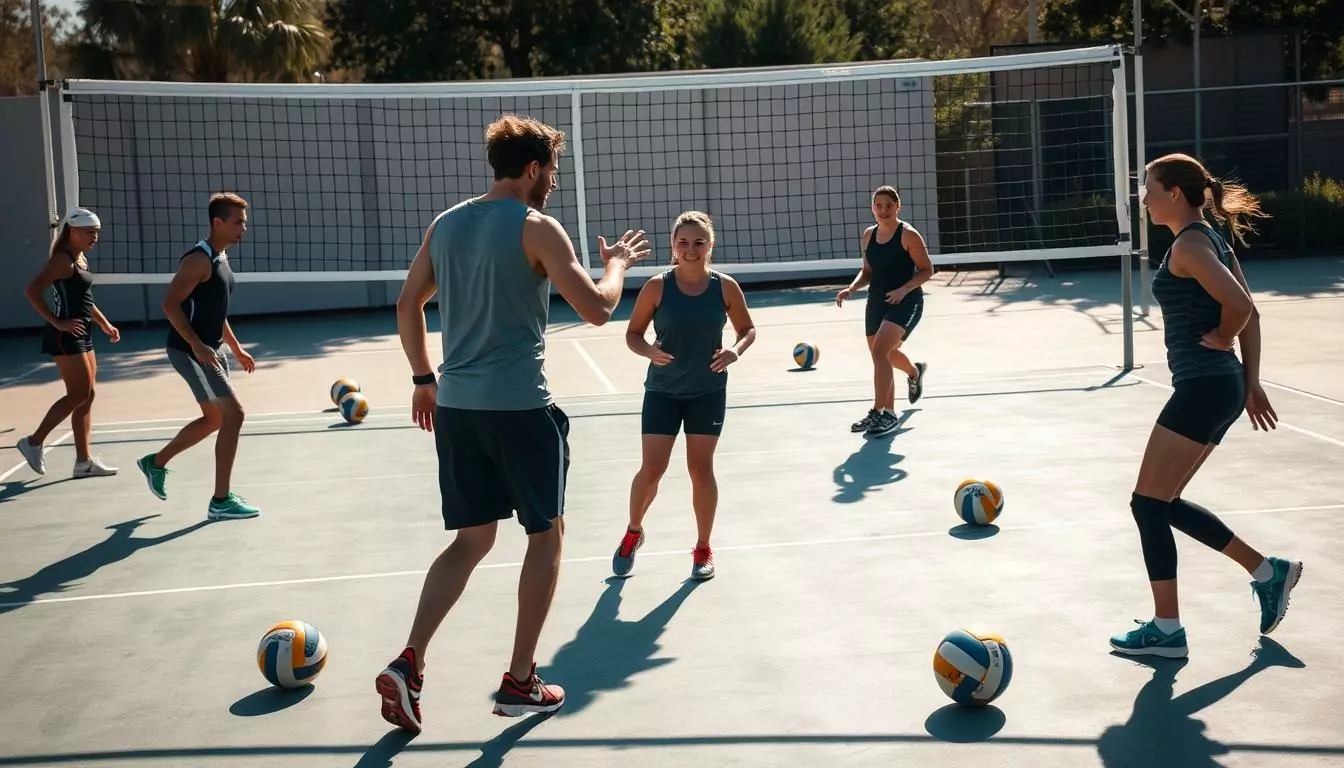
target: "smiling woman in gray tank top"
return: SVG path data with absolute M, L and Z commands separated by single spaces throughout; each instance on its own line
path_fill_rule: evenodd
M 1302 570 L 1302 562 L 1261 554 L 1235 535 L 1226 524 L 1206 508 L 1180 497 L 1187 485 L 1244 410 L 1256 430 L 1274 429 L 1276 417 L 1259 379 L 1261 340 L 1259 317 L 1244 275 L 1230 244 L 1204 220 L 1206 207 L 1238 237 L 1247 228 L 1243 217 L 1261 215 L 1256 201 L 1243 186 L 1214 178 L 1195 158 L 1175 153 L 1151 162 L 1139 197 L 1155 224 L 1170 228 L 1176 239 L 1155 273 L 1151 288 L 1161 310 L 1173 391 L 1149 437 L 1130 502 L 1155 607 L 1152 620 L 1139 620 L 1137 628 L 1111 636 L 1111 647 L 1120 653 L 1180 658 L 1188 654 L 1185 630 L 1180 623 L 1177 584 L 1177 552 L 1173 528 L 1237 562 L 1250 575 L 1252 589 L 1260 604 L 1259 632 L 1266 635 L 1278 626 Z M 1244 359 L 1239 359 L 1232 345 L 1240 338 Z
M 642 466 L 632 481 L 628 526 L 613 558 L 613 572 L 624 577 L 633 571 L 635 552 L 644 542 L 642 521 L 657 493 L 659 481 L 666 470 L 678 432 L 685 431 L 698 539 L 693 550 L 692 578 L 702 580 L 714 577 L 714 565 L 710 541 L 718 497 L 713 459 L 726 414 L 727 369 L 755 341 L 755 329 L 741 288 L 734 279 L 709 267 L 715 240 L 710 215 L 692 210 L 678 216 L 671 235 L 673 267 L 649 279 L 638 296 L 626 333 L 627 344 L 633 352 L 649 359 L 642 413 Z M 730 319 L 737 336 L 732 346 L 723 346 L 723 327 Z M 645 338 L 649 323 L 654 324 L 655 340 L 651 343 Z

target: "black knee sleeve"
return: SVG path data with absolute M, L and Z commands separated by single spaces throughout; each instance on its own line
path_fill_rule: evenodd
M 1219 518 L 1202 506 L 1177 498 L 1170 503 L 1169 516 L 1171 526 L 1212 549 L 1221 552 L 1230 542 L 1234 534 Z
M 1139 531 L 1143 555 L 1150 581 L 1162 581 L 1177 578 L 1177 551 L 1169 515 L 1170 503 L 1134 493 L 1131 500 L 1131 510 Z

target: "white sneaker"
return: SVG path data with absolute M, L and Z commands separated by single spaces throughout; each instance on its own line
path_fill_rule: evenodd
M 26 460 L 29 465 L 36 473 L 45 475 L 45 466 L 42 446 L 31 443 L 28 437 L 26 436 L 17 443 L 17 448 Z
M 110 467 L 105 464 L 97 457 L 90 457 L 89 461 L 76 461 L 73 471 L 73 477 L 84 477 L 107 476 L 116 475 L 119 470 L 115 467 Z

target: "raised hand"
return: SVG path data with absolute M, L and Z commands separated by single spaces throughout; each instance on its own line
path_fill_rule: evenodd
M 614 259 L 619 259 L 627 268 L 651 254 L 651 248 L 643 230 L 636 231 L 628 230 L 613 243 L 609 245 L 604 236 L 598 236 L 601 257 L 604 265 Z

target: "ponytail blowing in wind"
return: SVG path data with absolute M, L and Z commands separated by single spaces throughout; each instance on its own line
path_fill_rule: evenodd
M 1216 178 L 1197 160 L 1185 154 L 1168 154 L 1148 164 L 1148 170 L 1166 191 L 1178 190 L 1190 207 L 1210 209 L 1219 221 L 1227 226 L 1236 240 L 1245 246 L 1245 233 L 1255 231 L 1248 219 L 1268 217 L 1260 208 L 1257 198 L 1238 182 Z

